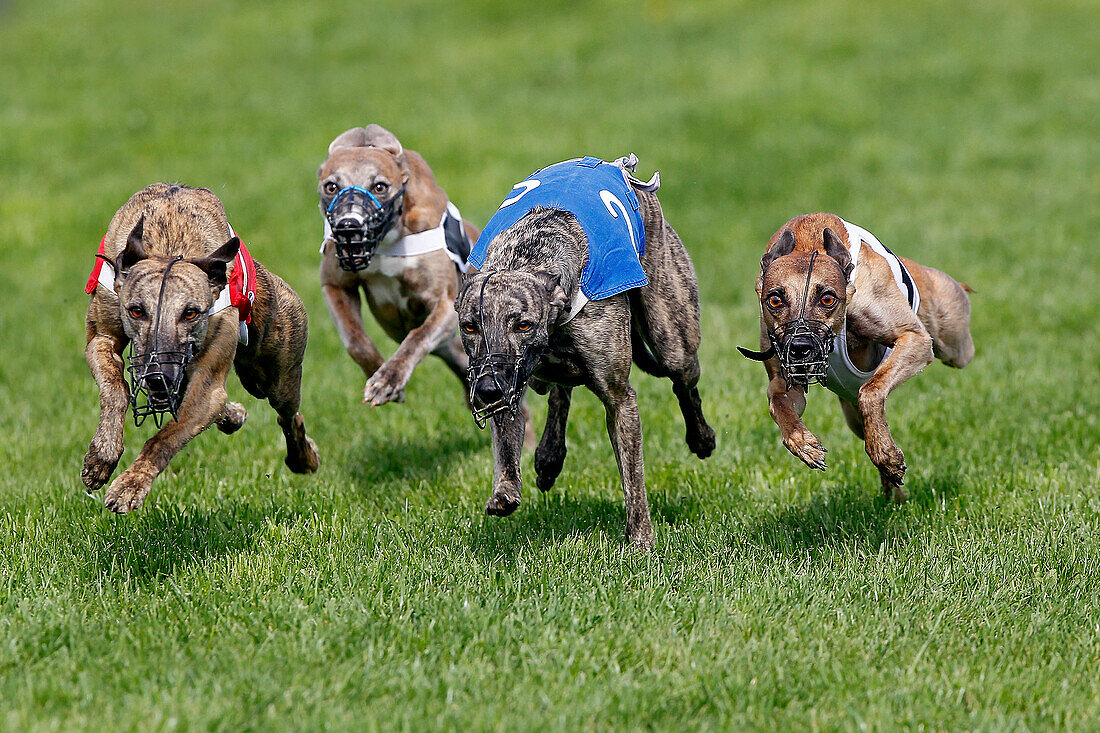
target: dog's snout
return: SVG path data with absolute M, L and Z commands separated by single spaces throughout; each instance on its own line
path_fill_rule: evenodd
M 168 394 L 171 388 L 169 376 L 163 373 L 155 373 L 146 377 L 145 382 L 145 387 L 153 394 L 160 396 Z
M 814 341 L 808 337 L 794 337 L 789 346 L 789 352 L 792 358 L 797 359 L 803 359 L 808 357 L 814 352 Z
M 364 222 L 363 218 L 353 213 L 348 213 L 343 215 L 337 220 L 336 227 L 340 229 L 354 229 L 361 228 Z
M 472 397 L 478 402 L 483 405 L 488 405 L 497 402 L 503 398 L 503 391 L 496 378 L 491 375 L 487 375 L 480 378 L 474 383 L 472 391 Z

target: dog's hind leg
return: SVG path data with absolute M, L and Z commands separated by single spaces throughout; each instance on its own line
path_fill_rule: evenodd
M 320 461 L 318 449 L 313 440 L 307 436 L 304 425 L 304 419 L 300 413 L 300 395 L 302 368 L 300 360 L 297 365 L 285 372 L 269 397 L 268 401 L 277 414 L 277 420 L 285 438 L 287 449 L 285 463 L 294 473 L 313 473 L 318 469 Z
M 567 452 L 566 443 L 566 430 L 571 398 L 571 388 L 555 384 L 550 386 L 548 397 L 548 410 L 545 428 L 540 442 L 535 452 L 534 463 L 536 474 L 536 482 L 539 489 L 544 492 L 552 488 L 562 469 Z
M 643 288 L 636 301 L 631 302 L 635 328 L 632 337 L 633 360 L 644 371 L 655 376 L 666 376 L 671 380 L 686 426 L 686 441 L 690 450 L 702 459 L 709 457 L 715 448 L 715 434 L 703 415 L 701 396 L 697 386 L 700 376 L 700 369 L 697 353 L 699 342 L 699 327 L 697 294 L 692 299 L 690 287 L 680 294 L 689 297 L 666 301 Z
M 89 339 L 85 352 L 87 362 L 100 390 L 100 414 L 98 426 L 83 461 L 81 478 L 89 492 L 96 491 L 104 486 L 117 466 L 123 452 L 123 430 L 126 413 L 129 405 L 129 389 L 123 374 L 122 352 L 127 341 L 125 337 L 104 333 L 96 333 Z M 94 333 L 95 326 L 89 321 L 89 335 Z

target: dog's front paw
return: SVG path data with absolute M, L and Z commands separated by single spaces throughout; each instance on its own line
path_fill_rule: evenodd
M 812 469 L 825 470 L 827 466 L 825 459 L 826 450 L 818 438 L 803 427 L 793 432 L 783 440 L 785 447 Z
M 486 513 L 495 516 L 507 516 L 514 512 L 520 505 L 520 495 L 518 490 L 513 490 L 499 489 L 494 491 L 486 506 Z
M 128 513 L 139 508 L 151 489 L 152 479 L 142 473 L 136 472 L 131 469 L 123 473 L 112 482 L 105 495 L 104 502 L 106 507 L 113 512 L 121 514 Z
M 363 392 L 363 403 L 378 406 L 391 402 L 404 402 L 407 379 L 404 375 L 398 373 L 395 369 L 389 368 L 389 364 L 385 364 L 368 379 Z
M 902 451 L 891 441 L 873 442 L 869 441 L 866 446 L 867 453 L 872 462 L 879 470 L 883 483 L 884 492 L 889 497 L 904 502 L 905 493 L 900 490 L 907 468 Z
M 105 485 L 116 468 L 123 451 L 121 443 L 110 447 L 104 447 L 107 442 L 96 437 L 91 443 L 83 461 L 81 477 L 86 489 L 90 493 L 98 490 Z

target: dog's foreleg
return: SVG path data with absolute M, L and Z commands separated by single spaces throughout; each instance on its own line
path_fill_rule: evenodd
M 891 351 L 872 376 L 861 388 L 859 394 L 859 411 L 863 419 L 866 452 L 881 474 L 884 494 L 896 501 L 904 501 L 907 495 L 901 488 L 906 470 L 903 453 L 894 442 L 885 415 L 885 400 L 896 387 L 924 369 L 933 359 L 932 338 L 922 329 L 902 332 L 895 340 Z
M 367 378 L 371 377 L 384 362 L 381 354 L 364 329 L 361 314 L 361 302 L 357 287 L 347 289 L 331 285 L 322 285 L 322 293 L 334 324 L 348 353 L 363 371 Z
M 228 372 L 232 365 L 237 336 L 236 322 L 230 324 L 227 316 L 225 322 L 220 325 L 216 340 L 208 339 L 204 349 L 189 368 L 189 382 L 176 419 L 167 423 L 147 441 L 133 463 L 111 483 L 105 495 L 105 506 L 116 513 L 126 513 L 139 508 L 151 489 L 153 481 L 164 469 L 172 458 L 193 438 L 224 414 L 227 397 L 225 385 Z
M 555 384 L 550 386 L 548 397 L 548 411 L 543 435 L 535 452 L 534 463 L 537 487 L 545 492 L 553 486 L 562 469 L 567 452 L 566 443 L 566 430 L 571 398 L 571 388 Z
M 396 351 L 368 380 L 364 390 L 363 402 L 378 406 L 392 401 L 403 402 L 405 388 L 415 367 L 430 353 L 436 349 L 457 331 L 458 317 L 453 306 L 453 293 L 448 294 L 452 297 L 440 299 L 422 324 L 409 332 Z
M 490 419 L 491 436 L 494 454 L 494 477 L 492 494 L 486 506 L 486 514 L 498 516 L 507 516 L 516 510 L 520 504 L 521 493 L 520 457 L 524 436 L 525 421 L 507 414 L 497 414 Z
M 644 471 L 641 427 L 636 395 L 632 387 L 626 383 L 625 389 L 602 395 L 606 411 L 607 430 L 616 456 L 622 482 L 627 520 L 627 539 L 634 545 L 647 550 L 653 546 L 654 538 L 644 481 Z
M 121 355 L 126 343 L 125 336 L 97 333 L 89 339 L 85 352 L 87 362 L 100 391 L 100 413 L 98 426 L 83 461 L 81 477 L 89 493 L 102 488 L 116 468 L 124 449 L 123 438 L 124 421 L 129 404 L 129 389 L 123 374 L 123 361 Z M 90 332 L 95 326 L 89 325 Z
M 801 418 L 806 406 L 805 392 L 802 387 L 795 385 L 788 391 L 785 378 L 781 375 L 777 359 L 765 362 L 770 378 L 767 390 L 770 414 L 780 430 L 783 444 L 793 454 L 813 469 L 823 470 L 827 467 L 825 459 L 826 450 L 818 438 L 806 428 Z

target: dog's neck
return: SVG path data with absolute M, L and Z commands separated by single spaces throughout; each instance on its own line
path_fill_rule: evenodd
M 515 270 L 533 273 L 543 271 L 558 275 L 569 304 L 578 295 L 581 274 L 587 262 L 587 240 L 583 230 L 572 214 L 564 210 L 536 207 L 525 217 L 497 237 L 489 247 L 482 271 Z M 567 306 L 557 315 L 556 323 L 569 318 L 571 309 Z

